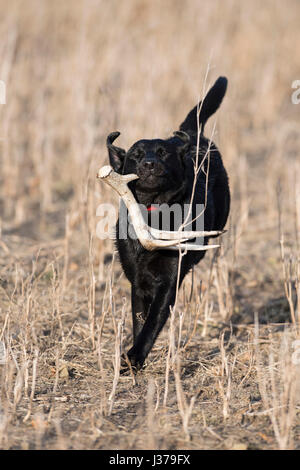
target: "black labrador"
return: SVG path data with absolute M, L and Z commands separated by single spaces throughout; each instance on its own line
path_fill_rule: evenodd
M 205 124 L 210 116 L 218 109 L 226 92 L 227 78 L 219 77 L 202 102 L 191 110 L 173 137 L 166 139 L 140 140 L 133 145 L 128 152 L 112 144 L 120 133 L 115 131 L 108 136 L 107 141 L 110 163 L 114 170 L 121 174 L 135 173 L 140 178 L 128 184 L 138 202 L 148 208 L 148 215 L 153 214 L 151 209 L 164 205 L 180 204 L 183 208 L 185 204 L 192 204 L 192 214 L 197 216 L 196 207 L 205 207 L 204 216 L 204 231 L 222 230 L 226 223 L 230 206 L 230 194 L 227 174 L 222 162 L 222 158 L 215 144 L 203 136 Z M 121 236 L 123 228 L 127 234 L 128 217 L 119 215 L 116 231 L 117 235 L 117 246 L 122 266 L 132 288 L 133 345 L 125 357 L 135 371 L 141 368 L 155 341 L 170 314 L 170 308 L 174 305 L 176 294 L 179 256 L 177 251 L 164 250 L 148 251 L 134 238 Z M 179 286 L 190 269 L 204 257 L 206 251 L 188 251 L 182 258 L 179 273 Z M 195 180 L 195 168 L 194 164 L 197 158 L 200 169 Z M 209 240 L 204 237 L 204 245 Z M 152 224 L 149 216 L 148 225 Z M 126 370 L 125 362 L 122 370 Z

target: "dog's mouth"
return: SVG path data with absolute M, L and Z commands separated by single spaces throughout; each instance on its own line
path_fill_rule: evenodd
M 164 188 L 167 182 L 167 177 L 166 173 L 162 173 L 158 174 L 151 173 L 145 174 L 146 173 L 142 173 L 140 174 L 139 175 L 139 180 L 136 181 L 136 185 L 140 190 L 145 189 L 149 190 L 151 189 L 155 190 Z

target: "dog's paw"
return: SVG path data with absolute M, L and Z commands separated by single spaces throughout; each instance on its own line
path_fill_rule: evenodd
M 131 373 L 136 374 L 137 371 L 136 371 L 134 366 L 132 365 L 130 360 L 127 354 L 123 354 L 121 355 L 120 370 L 120 374 L 123 375 L 130 375 Z
M 129 350 L 128 354 L 123 354 L 121 355 L 120 374 L 123 375 L 132 374 L 136 375 L 138 371 L 142 369 L 144 366 L 144 361 L 138 360 L 136 358 L 132 353 L 131 355 Z

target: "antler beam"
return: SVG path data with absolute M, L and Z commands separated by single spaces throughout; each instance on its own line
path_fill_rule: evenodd
M 107 165 L 101 168 L 96 176 L 114 189 L 123 200 L 128 210 L 134 229 L 139 240 L 143 247 L 150 251 L 161 249 L 178 249 L 198 251 L 203 251 L 219 247 L 219 245 L 197 245 L 186 243 L 182 243 L 192 238 L 208 236 L 216 236 L 220 235 L 225 231 L 162 231 L 148 226 L 145 222 L 138 204 L 135 198 L 129 188 L 128 183 L 139 178 L 136 174 L 122 175 L 115 172 L 112 167 Z

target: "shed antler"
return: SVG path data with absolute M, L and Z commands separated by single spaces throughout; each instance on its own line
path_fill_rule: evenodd
M 196 245 L 189 243 L 181 243 L 197 237 L 212 236 L 217 236 L 223 233 L 223 231 L 164 231 L 153 228 L 147 225 L 144 220 L 139 206 L 128 186 L 129 181 L 130 182 L 139 178 L 136 174 L 123 175 L 119 174 L 114 171 L 111 166 L 104 166 L 98 172 L 97 177 L 113 188 L 123 200 L 128 210 L 134 229 L 139 240 L 143 247 L 150 251 L 161 249 L 179 249 L 199 251 L 207 250 L 219 247 L 219 245 Z

